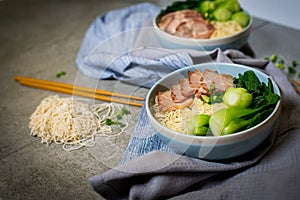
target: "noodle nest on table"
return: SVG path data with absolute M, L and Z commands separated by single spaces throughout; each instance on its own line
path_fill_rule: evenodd
M 49 144 L 53 142 L 58 144 L 62 144 L 64 150 L 69 151 L 78 149 L 85 146 L 90 147 L 95 146 L 95 136 L 100 136 L 113 137 L 122 134 L 128 126 L 128 123 L 125 115 L 122 119 L 122 122 L 125 126 L 121 128 L 111 125 L 106 125 L 106 119 L 115 119 L 117 111 L 121 109 L 120 105 L 109 103 L 104 103 L 92 105 L 89 105 L 80 101 L 75 100 L 72 98 L 61 98 L 56 95 L 54 96 L 50 96 L 44 99 L 36 109 L 30 118 L 29 127 L 31 129 L 30 134 L 41 138 L 41 142 Z

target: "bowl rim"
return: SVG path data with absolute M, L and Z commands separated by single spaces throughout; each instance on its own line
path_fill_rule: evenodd
M 279 114 L 281 107 L 282 101 L 281 103 L 281 98 L 277 103 L 273 111 L 265 120 L 254 126 L 248 129 L 231 134 L 218 136 L 198 136 L 186 134 L 178 132 L 166 127 L 159 122 L 154 116 L 151 111 L 150 104 L 150 99 L 151 95 L 157 86 L 167 78 L 172 76 L 177 73 L 180 73 L 187 70 L 191 69 L 195 69 L 203 67 L 205 69 L 209 66 L 214 65 L 226 67 L 236 67 L 243 68 L 248 70 L 252 70 L 256 73 L 263 75 L 265 77 L 270 79 L 273 85 L 274 89 L 278 91 L 278 95 L 282 98 L 281 92 L 279 87 L 272 77 L 259 70 L 245 65 L 229 63 L 219 62 L 214 62 L 212 63 L 206 63 L 191 65 L 174 71 L 167 75 L 163 77 L 157 82 L 153 85 L 147 94 L 145 101 L 146 103 L 146 112 L 150 122 L 153 126 L 153 122 L 154 123 L 162 128 L 159 130 L 166 129 L 170 134 L 166 134 L 159 131 L 159 134 L 167 135 L 167 136 L 171 135 L 175 136 L 172 138 L 183 137 L 185 142 L 186 140 L 195 142 L 196 141 L 206 142 L 210 143 L 214 143 L 223 144 L 233 143 L 235 140 L 239 140 L 241 138 L 245 139 L 250 137 L 254 134 L 254 130 L 259 127 L 265 124 L 272 118 Z
M 241 31 L 231 35 L 219 38 L 215 38 L 201 39 L 191 38 L 176 36 L 166 32 L 158 27 L 157 23 L 157 19 L 159 15 L 158 13 L 154 18 L 153 17 L 152 24 L 155 30 L 158 34 L 162 34 L 165 37 L 169 37 L 169 38 L 174 40 L 179 41 L 182 43 L 190 42 L 201 43 L 209 45 L 217 44 L 222 43 L 227 43 L 224 41 L 231 41 L 235 39 L 236 37 L 247 33 L 252 28 L 253 22 L 253 17 L 247 11 L 243 9 L 243 11 L 247 13 L 250 17 L 250 20 L 247 26 L 241 30 Z

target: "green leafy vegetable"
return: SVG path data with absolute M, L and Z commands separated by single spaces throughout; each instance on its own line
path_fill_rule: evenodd
M 216 9 L 213 13 L 214 20 L 215 18 L 218 21 L 224 22 L 230 20 L 232 15 L 231 11 L 226 8 L 222 7 L 220 7 Z
M 277 102 L 279 101 L 280 97 L 274 93 L 272 83 L 270 79 L 268 79 L 268 85 L 260 81 L 253 71 L 248 71 L 244 72 L 244 74 L 239 74 L 237 78 L 234 78 L 234 83 L 236 86 L 235 90 L 229 88 L 227 95 L 224 95 L 224 102 L 230 105 L 228 107 L 214 112 L 210 118 L 209 123 L 209 127 L 213 135 L 222 135 L 231 134 L 235 132 L 247 129 L 254 126 L 258 124 L 268 117 L 273 111 Z M 245 100 L 241 98 L 240 94 L 246 94 Z M 252 101 L 251 99 L 250 94 L 252 95 Z M 244 88 L 244 90 L 238 88 Z M 242 100 L 242 104 L 240 104 Z
M 213 11 L 213 9 L 214 11 L 216 7 L 216 3 L 213 1 L 203 1 L 200 5 L 198 10 L 202 13 L 208 13 Z
M 244 88 L 253 96 L 253 100 L 250 106 L 248 107 L 253 108 L 257 108 L 268 105 L 273 105 L 277 103 L 280 98 L 279 95 L 275 94 L 273 90 L 273 86 L 271 81 L 268 77 L 268 84 L 259 81 L 259 80 L 253 71 L 249 70 L 249 71 L 244 72 L 244 74 L 239 74 L 237 79 L 236 77 L 233 81 L 237 88 L 238 87 Z
M 166 7 L 166 9 L 161 10 L 161 11 L 158 16 L 157 20 L 159 21 L 162 16 L 171 12 L 173 12 L 188 9 L 194 9 L 198 8 L 200 4 L 203 0 L 187 0 L 185 1 L 176 1 L 174 2 L 170 5 Z
M 239 108 L 233 108 L 227 108 L 219 110 L 213 113 L 209 121 L 209 126 L 213 134 L 213 135 L 217 136 L 229 134 L 236 132 L 243 129 L 244 128 L 250 123 L 251 118 L 248 119 L 243 117 L 250 115 L 251 115 L 257 111 L 256 109 L 252 109 L 244 108 L 243 109 Z
M 201 136 L 206 135 L 209 129 L 209 122 L 210 116 L 205 114 L 197 114 L 199 115 L 194 115 L 190 121 L 189 120 L 187 127 L 188 125 L 188 133 L 192 135 L 196 135 Z
M 213 20 L 213 16 L 212 14 L 213 12 L 216 8 L 216 3 L 215 1 L 211 1 L 205 0 L 207 1 L 203 1 L 198 8 L 195 9 L 200 12 L 203 16 L 204 18 L 209 20 Z
M 232 20 L 236 21 L 239 24 L 244 28 L 245 27 L 249 24 L 250 20 L 250 16 L 246 13 L 242 11 L 241 11 L 234 13 L 232 16 Z
M 248 91 L 244 88 L 235 88 L 231 87 L 227 89 L 223 97 L 223 100 L 225 104 L 229 107 L 233 107 L 244 108 L 248 107 L 252 102 L 252 94 L 246 92 Z
M 231 13 L 235 13 L 236 12 L 241 11 L 241 7 L 238 1 L 239 0 L 225 0 L 227 1 L 223 1 L 219 2 L 217 7 L 220 8 L 224 8 L 228 9 Z
M 214 136 L 225 135 L 235 133 L 235 132 L 244 130 L 254 126 L 258 124 L 268 117 L 272 112 L 275 109 L 269 105 L 267 106 L 263 106 L 259 108 L 243 108 L 231 107 L 222 109 L 217 111 L 213 113 L 209 121 L 209 127 Z

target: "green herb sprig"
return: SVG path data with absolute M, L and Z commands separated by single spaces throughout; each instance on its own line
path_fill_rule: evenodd
M 124 126 L 126 125 L 119 120 L 122 120 L 125 115 L 127 115 L 131 114 L 130 111 L 123 107 L 122 107 L 118 113 L 116 113 L 115 118 L 115 120 L 111 119 L 112 118 L 107 118 L 105 122 L 105 124 L 109 126 L 113 125 L 117 125 L 121 127 L 122 128 L 126 127 Z
M 66 72 L 65 71 L 61 71 L 56 74 L 56 78 L 60 78 L 62 76 L 66 75 Z

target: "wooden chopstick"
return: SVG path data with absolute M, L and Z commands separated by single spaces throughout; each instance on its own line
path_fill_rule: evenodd
M 24 85 L 37 88 L 48 90 L 74 95 L 86 97 L 104 101 L 113 102 L 141 107 L 144 104 L 140 103 L 122 99 L 112 98 L 112 96 L 113 96 L 132 99 L 137 100 L 144 100 L 144 98 L 132 96 L 124 94 L 114 93 L 108 91 L 102 90 L 94 90 L 94 89 L 77 86 L 61 83 L 49 81 L 30 78 L 18 76 L 16 76 L 15 79 L 17 81 L 21 84 Z M 99 94 L 109 95 L 108 96 L 104 96 Z
M 144 99 L 145 98 L 133 96 L 125 94 L 115 93 L 109 91 L 96 89 L 98 90 L 90 88 L 79 86 L 72 85 L 70 84 L 62 83 L 51 81 L 38 79 L 20 76 L 15 76 L 15 80 L 20 82 L 21 81 L 36 82 L 34 83 L 49 85 L 60 87 L 67 88 L 74 90 L 78 90 L 93 93 L 103 95 L 113 96 L 118 97 L 126 98 L 143 101 Z
M 298 92 L 300 92 L 300 82 L 296 81 L 298 80 L 292 79 L 292 81 L 295 85 Z

